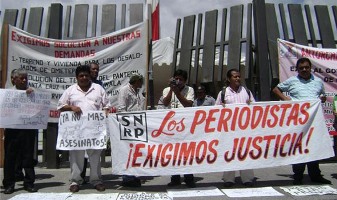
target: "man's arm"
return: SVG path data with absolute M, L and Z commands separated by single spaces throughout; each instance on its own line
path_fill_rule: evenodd
M 65 105 L 59 109 L 61 112 L 66 111 L 72 111 L 76 113 L 77 114 L 81 114 L 82 112 L 81 108 L 76 106 L 66 105 Z
M 118 99 L 117 112 L 125 112 L 127 111 L 126 102 L 127 101 L 126 90 L 124 86 L 120 91 L 119 96 L 118 94 Z
M 180 89 L 178 92 L 174 91 L 176 96 L 180 102 L 184 107 L 192 107 L 193 103 L 193 101 L 191 100 L 189 100 L 181 94 Z
M 194 97 L 194 92 L 193 88 L 189 87 L 190 86 L 185 85 L 183 90 L 187 90 L 187 93 L 183 92 L 182 91 L 182 90 L 174 88 L 173 92 L 174 92 L 180 103 L 185 107 L 191 107 L 195 98 Z
M 171 101 L 172 97 L 172 93 L 173 93 L 171 88 L 170 88 L 168 93 L 166 95 L 166 90 L 168 89 L 164 89 L 163 92 L 162 96 L 163 94 L 163 105 L 166 107 L 170 106 Z
M 276 87 L 271 91 L 273 91 L 275 95 L 277 95 L 280 99 L 284 101 L 291 100 L 291 98 L 287 96 L 284 95 L 281 90 L 277 87 Z
M 76 113 L 77 114 L 81 114 L 82 112 L 81 108 L 77 106 L 73 106 L 69 104 L 71 104 L 69 101 L 69 88 L 65 91 L 64 92 L 60 98 L 58 102 L 57 109 L 61 111 L 61 112 L 66 111 L 72 111 Z

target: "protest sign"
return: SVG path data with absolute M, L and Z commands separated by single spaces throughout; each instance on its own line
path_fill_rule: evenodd
M 300 163 L 332 157 L 334 154 L 327 128 L 323 125 L 323 115 L 320 101 L 255 102 L 250 105 L 242 104 L 229 104 L 225 107 L 219 106 L 180 108 L 182 109 L 142 111 L 127 113 L 120 113 L 109 115 L 109 130 L 113 130 L 110 135 L 112 160 L 112 174 L 148 175 L 152 176 L 159 175 L 188 174 L 227 171 L 260 168 Z
M 76 114 L 73 112 L 61 112 L 59 120 L 59 125 L 57 143 L 56 149 L 63 150 L 74 150 L 97 149 L 102 149 L 106 148 L 107 138 L 107 119 L 104 111 L 92 111 L 85 113 L 80 114 Z
M 283 187 L 279 187 L 286 192 L 287 192 L 294 196 L 299 196 L 318 195 L 325 195 L 332 194 L 337 195 L 337 190 L 327 185 L 323 185 L 325 186 L 297 186 Z
M 296 76 L 297 74 L 296 63 L 299 58 L 303 57 L 307 57 L 311 61 L 312 65 L 312 74 L 319 78 L 323 81 L 327 97 L 327 101 L 323 105 L 325 120 L 327 126 L 330 134 L 333 135 L 337 134 L 337 133 L 332 126 L 334 121 L 334 116 L 332 106 L 333 101 L 333 97 L 337 94 L 336 90 L 337 86 L 337 49 L 327 49 L 317 48 L 306 46 L 301 45 L 289 42 L 284 40 L 278 39 L 279 59 L 279 73 L 280 83 L 292 76 Z
M 0 126 L 2 128 L 32 129 L 46 129 L 48 121 L 49 112 L 51 95 L 50 93 L 35 91 L 27 95 L 25 90 L 4 89 L 0 89 Z
M 120 193 L 118 196 L 117 200 L 171 200 L 173 199 L 169 197 L 167 193 L 150 193 L 142 192 L 139 192 L 135 193 Z
M 273 197 L 280 196 L 284 196 L 284 195 L 273 188 L 271 187 L 263 187 L 259 188 L 250 188 L 232 189 L 222 189 L 223 192 L 229 197 L 234 198 L 253 197 L 262 197 L 269 196 Z
M 148 56 L 147 39 L 147 23 L 143 22 L 115 32 L 97 37 L 73 40 L 58 40 L 40 37 L 26 32 L 13 26 L 9 26 L 8 53 L 7 61 L 8 65 L 6 88 L 11 87 L 10 76 L 11 71 L 15 69 L 24 69 L 28 71 L 29 86 L 42 91 L 49 91 L 52 95 L 50 117 L 50 122 L 58 122 L 59 112 L 56 108 L 58 100 L 66 89 L 70 86 L 76 83 L 75 70 L 78 65 L 87 65 L 93 62 L 99 64 L 100 68 L 98 79 L 103 81 L 103 85 L 113 105 L 111 106 L 116 106 L 119 89 L 128 83 L 130 75 L 135 72 L 142 74 L 147 85 L 147 60 Z M 145 86 L 141 92 L 148 86 Z

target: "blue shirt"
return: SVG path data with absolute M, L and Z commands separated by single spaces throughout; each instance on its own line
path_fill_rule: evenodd
M 201 106 L 211 106 L 215 105 L 215 99 L 213 97 L 206 95 L 207 96 L 203 99 L 198 99 L 198 98 L 194 100 L 192 107 Z
M 103 88 L 103 82 L 100 80 L 97 79 L 91 82 L 101 85 Z
M 292 100 L 303 100 L 318 99 L 321 95 L 325 95 L 325 92 L 323 82 L 318 78 L 312 75 L 311 76 L 308 80 L 304 80 L 304 79 L 298 76 L 295 76 L 291 77 L 283 82 L 278 84 L 277 86 L 281 91 L 285 92 L 289 92 L 289 94 Z

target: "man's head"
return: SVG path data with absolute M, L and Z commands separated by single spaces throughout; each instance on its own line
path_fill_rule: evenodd
M 129 83 L 135 88 L 137 89 L 142 87 L 143 83 L 143 79 L 144 79 L 142 75 L 138 73 L 132 73 L 130 77 Z
M 206 96 L 206 90 L 205 86 L 201 85 L 197 87 L 196 94 L 197 99 L 204 99 Z
M 173 77 L 175 79 L 175 83 L 179 88 L 183 88 L 185 86 L 188 76 L 187 72 L 184 70 L 179 69 L 175 71 Z
M 16 88 L 20 90 L 26 90 L 28 86 L 28 77 L 27 79 L 28 74 L 26 70 L 22 69 L 18 69 L 13 72 L 13 78 L 12 80 L 13 86 L 14 84 Z
M 99 65 L 96 63 L 91 63 L 90 66 L 90 75 L 92 80 L 97 80 L 97 79 L 99 72 Z
M 296 66 L 298 71 L 298 75 L 302 78 L 306 80 L 310 79 L 311 75 L 311 65 L 312 67 L 311 61 L 307 58 L 301 58 L 297 60 Z
M 15 71 L 18 69 L 13 69 L 11 72 L 11 81 L 12 85 L 16 85 L 14 83 L 14 77 Z
M 229 86 L 230 87 L 234 89 L 237 88 L 241 85 L 240 74 L 239 70 L 235 69 L 230 69 L 229 71 L 228 69 L 227 76 L 227 82 Z
M 90 86 L 91 83 L 90 68 L 88 65 L 82 65 L 77 67 L 75 72 L 76 74 L 77 84 L 81 87 L 86 87 Z

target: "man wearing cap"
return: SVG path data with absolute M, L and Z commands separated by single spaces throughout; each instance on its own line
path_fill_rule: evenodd
M 145 110 L 145 98 L 139 91 L 143 84 L 143 77 L 142 75 L 137 73 L 133 73 L 130 77 L 129 83 L 121 88 L 119 93 L 118 100 L 117 112 L 125 112 L 138 111 Z M 122 177 L 123 181 L 122 180 L 122 185 L 126 187 L 140 187 L 141 185 L 141 180 L 138 178 L 134 176 L 127 175 L 123 175 Z
M 199 106 L 211 106 L 215 105 L 215 100 L 212 96 L 206 95 L 206 90 L 205 86 L 201 85 L 197 87 L 196 96 L 197 97 L 194 101 L 192 106 L 194 107 Z

